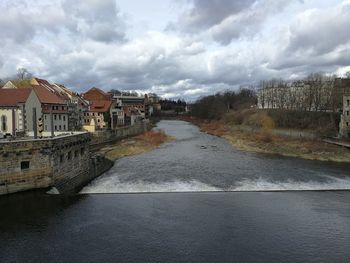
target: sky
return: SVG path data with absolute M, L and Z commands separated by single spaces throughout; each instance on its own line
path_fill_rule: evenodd
M 78 92 L 83 92 L 92 87 L 98 87 L 106 91 L 112 89 L 137 91 L 142 93 L 153 92 L 167 98 L 194 100 L 203 96 L 226 90 L 235 90 L 242 86 L 256 84 L 260 81 L 273 78 L 283 78 L 287 80 L 301 79 L 312 72 L 322 72 L 341 75 L 350 70 L 350 0 L 167 0 L 155 0 L 149 1 L 129 0 L 0 0 L 1 15 L 0 20 L 0 78 L 13 77 L 18 68 L 25 68 L 37 77 L 62 84 Z

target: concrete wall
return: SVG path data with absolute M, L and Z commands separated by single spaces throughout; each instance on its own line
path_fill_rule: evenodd
M 82 134 L 72 135 L 49 139 L 33 140 L 22 140 L 6 142 L 0 142 L 0 194 L 4 194 L 38 188 L 45 188 L 51 186 L 59 185 L 66 181 L 81 177 L 84 178 L 89 176 L 90 168 L 90 134 L 84 133 Z

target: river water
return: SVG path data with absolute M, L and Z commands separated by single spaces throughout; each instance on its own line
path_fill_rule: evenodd
M 201 133 L 192 124 L 176 121 L 161 121 L 158 126 L 178 139 L 149 153 L 118 160 L 112 170 L 83 189 L 81 193 L 91 193 L 72 196 L 47 195 L 39 192 L 29 192 L 0 197 L 0 262 L 294 262 L 350 262 L 350 191 L 289 191 L 265 192 L 261 190 L 304 190 L 349 189 L 349 166 L 331 163 L 314 162 L 268 155 L 259 155 L 237 151 L 222 139 Z M 111 194 L 113 193 L 163 192 L 169 191 L 174 193 Z
M 176 138 L 173 142 L 165 144 L 161 148 L 146 154 L 125 158 L 117 161 L 112 169 L 107 173 L 93 182 L 87 187 L 83 189 L 82 193 L 107 193 L 164 192 L 221 191 L 246 191 L 301 190 L 339 190 L 350 189 L 350 165 L 329 163 L 291 158 L 285 158 L 278 156 L 247 153 L 236 150 L 223 139 L 200 132 L 196 126 L 182 121 L 161 121 L 157 126 L 168 134 Z

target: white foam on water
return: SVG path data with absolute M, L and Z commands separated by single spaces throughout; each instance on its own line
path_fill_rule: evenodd
M 60 194 L 60 193 L 56 187 L 52 187 L 49 191 L 46 192 L 46 194 L 56 195 Z
M 237 182 L 235 186 L 219 188 L 196 180 L 184 181 L 179 180 L 162 182 L 149 182 L 142 180 L 128 181 L 120 180 L 121 174 L 117 175 L 112 173 L 107 173 L 106 176 L 101 177 L 93 181 L 87 186 L 82 189 L 80 193 L 84 194 L 103 193 L 141 193 L 164 192 L 213 192 L 228 191 L 232 192 L 247 191 L 309 191 L 332 190 L 350 190 L 350 178 L 337 178 L 325 175 L 324 176 L 325 182 L 315 181 L 295 181 L 291 179 L 283 181 L 271 181 L 264 178 L 252 179 L 245 179 Z M 123 176 L 132 177 L 132 174 L 123 174 Z M 52 194 L 56 193 L 53 189 Z
M 256 180 L 251 180 L 247 179 L 239 182 L 237 186 L 228 189 L 228 191 L 309 191 L 332 190 L 350 190 L 350 179 L 343 179 L 331 177 L 328 177 L 330 180 L 326 182 L 310 181 L 305 182 L 288 180 L 284 182 L 274 182 L 265 180 L 261 178 Z
M 143 181 L 127 182 L 122 182 L 116 177 L 109 177 L 107 178 L 102 178 L 94 181 L 83 189 L 80 193 L 86 194 L 97 193 L 139 193 L 162 192 L 201 192 L 203 191 L 208 192 L 217 191 L 221 191 L 221 189 L 211 186 L 195 180 L 187 181 L 189 182 L 181 181 L 173 181 L 158 183 L 151 183 Z

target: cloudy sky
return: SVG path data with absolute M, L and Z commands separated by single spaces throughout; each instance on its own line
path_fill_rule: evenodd
M 276 77 L 290 79 L 299 79 L 311 72 L 325 72 L 343 74 L 350 69 L 350 0 L 154 0 L 150 1 L 138 0 L 0 0 L 1 15 L 0 20 L 0 78 L 5 78 L 14 74 L 17 68 L 25 67 L 36 76 L 63 84 L 79 92 L 94 86 L 107 90 L 111 89 L 132 90 L 157 93 L 165 97 L 182 98 L 192 100 L 201 96 L 229 89 L 235 89 L 242 85 L 254 84 L 260 80 Z

